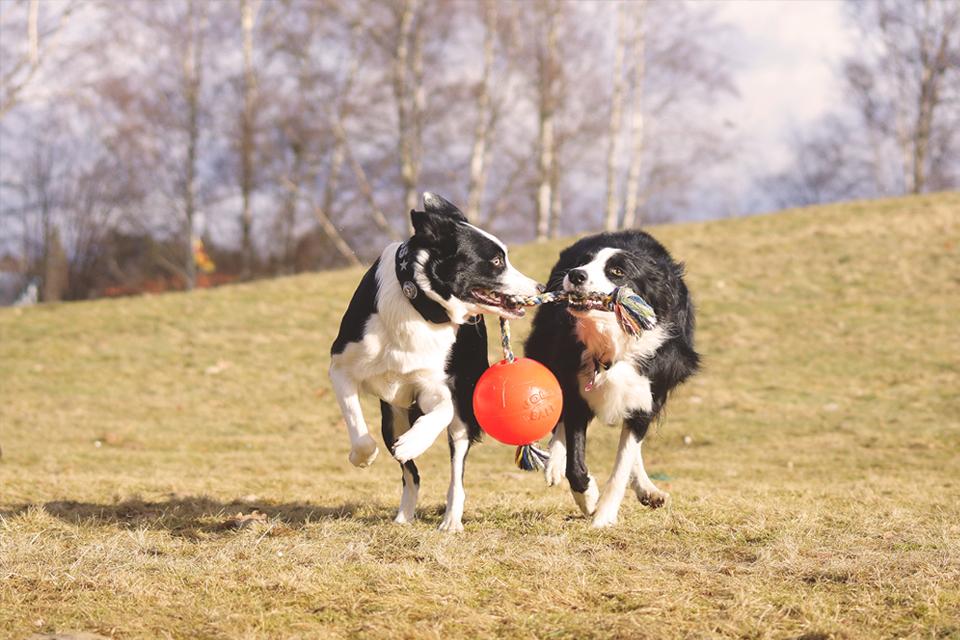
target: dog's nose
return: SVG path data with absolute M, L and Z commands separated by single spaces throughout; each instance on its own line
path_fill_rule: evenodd
M 587 274 L 584 270 L 580 269 L 574 269 L 569 272 L 568 275 L 570 282 L 575 285 L 581 285 L 586 282 L 588 278 Z
M 544 293 L 546 290 L 546 286 L 542 284 L 536 284 L 536 289 L 538 293 Z

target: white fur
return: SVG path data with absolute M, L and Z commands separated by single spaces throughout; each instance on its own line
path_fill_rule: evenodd
M 549 444 L 549 451 L 550 457 L 546 464 L 544 469 L 546 482 L 548 486 L 555 486 L 560 484 L 565 477 L 566 465 L 566 436 L 564 424 L 561 422 L 556 426 Z
M 463 484 L 464 465 L 469 445 L 469 435 L 466 426 L 457 417 L 449 427 L 449 435 L 453 444 L 453 450 L 451 456 L 451 476 L 447 496 L 447 508 L 439 529 L 443 531 L 454 532 L 459 532 L 463 530 L 462 517 L 465 500 L 465 492 Z
M 636 366 L 638 361 L 651 357 L 669 336 L 667 328 L 660 324 L 652 330 L 643 332 L 639 338 L 628 336 L 620 329 L 612 315 L 608 313 L 598 318 L 591 316 L 579 318 L 576 327 L 577 336 L 585 347 L 578 377 L 585 400 L 602 423 L 610 425 L 620 424 L 631 412 L 641 409 L 648 412 L 652 410 L 652 397 L 649 379 L 637 371 Z M 596 372 L 595 358 L 604 363 L 610 363 L 609 369 Z M 592 389 L 586 389 L 592 381 Z
M 618 248 L 605 248 L 600 250 L 590 263 L 577 268 L 586 273 L 587 279 L 583 284 L 574 286 L 570 281 L 569 274 L 564 277 L 564 289 L 568 291 L 579 288 L 587 292 L 597 292 L 609 294 L 616 288 L 616 284 L 609 280 L 605 273 L 605 267 L 608 260 L 614 255 L 622 251 Z
M 614 468 L 597 506 L 592 523 L 593 528 L 602 528 L 616 524 L 620 507 L 629 481 L 633 472 L 636 458 L 639 454 L 639 442 L 629 427 L 624 426 L 621 431 L 621 436 Z
M 371 456 L 368 452 L 372 441 L 360 409 L 358 394 L 360 388 L 397 407 L 408 407 L 418 399 L 424 414 L 397 443 L 395 457 L 402 462 L 412 459 L 425 451 L 452 419 L 454 410 L 444 371 L 447 356 L 456 337 L 456 326 L 452 324 L 436 324 L 425 322 L 405 298 L 394 270 L 394 257 L 400 243 L 393 243 L 384 250 L 376 275 L 379 287 L 377 303 L 378 312 L 368 319 L 362 341 L 349 343 L 343 352 L 332 357 L 330 375 L 346 421 L 351 440 L 351 462 L 366 467 L 376 456 L 376 445 Z
M 641 450 L 642 446 L 642 440 L 637 444 L 637 451 L 633 471 L 631 478 L 634 490 L 640 502 L 654 508 L 660 507 L 669 501 L 669 494 L 659 489 L 652 481 L 647 474 L 643 463 Z
M 589 476 L 588 486 L 585 492 L 581 493 L 571 490 L 573 497 L 584 515 L 589 516 L 595 512 L 599 496 L 599 490 L 596 482 L 593 476 Z

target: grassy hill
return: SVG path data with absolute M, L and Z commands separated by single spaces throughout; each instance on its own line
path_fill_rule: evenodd
M 420 522 L 404 528 L 391 523 L 399 496 L 399 468 L 383 455 L 371 469 L 359 470 L 347 463 L 348 440 L 326 378 L 328 348 L 360 270 L 308 275 L 202 292 L 0 311 L 0 637 L 82 630 L 118 637 L 531 637 L 960 638 L 960 193 L 794 210 L 775 215 L 651 229 L 686 264 L 699 312 L 698 346 L 705 357 L 705 371 L 676 394 L 645 449 L 648 471 L 663 474 L 673 505 L 654 512 L 628 499 L 616 529 L 598 532 L 579 516 L 566 487 L 547 489 L 541 476 L 513 469 L 510 448 L 487 441 L 468 460 L 465 533 L 452 537 L 438 531 L 448 474 L 446 444 L 439 441 L 423 459 Z M 542 279 L 564 242 L 515 248 L 514 263 Z M 617 433 L 594 424 L 589 455 L 593 472 L 603 480 L 611 467 Z M 528 323 L 514 322 L 521 338 Z

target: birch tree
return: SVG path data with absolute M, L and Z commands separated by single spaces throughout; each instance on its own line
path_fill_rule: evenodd
M 242 84 L 243 104 L 240 120 L 240 183 L 242 198 L 242 210 L 240 219 L 241 237 L 241 277 L 248 280 L 252 274 L 254 251 L 252 236 L 253 218 L 251 208 L 251 201 L 254 182 L 254 146 L 256 97 L 257 85 L 253 59 L 254 51 L 254 24 L 260 2 L 256 0 L 240 0 L 240 19 L 242 34 L 243 76 Z
M 537 48 L 536 56 L 538 91 L 538 179 L 535 226 L 535 239 L 539 242 L 545 241 L 549 236 L 551 225 L 557 223 L 553 220 L 554 212 L 555 159 L 556 153 L 555 121 L 557 105 L 557 88 L 561 68 L 559 57 L 558 35 L 560 18 L 560 6 L 558 0 L 545 0 L 543 7 L 544 15 L 540 41 Z
M 899 150 L 903 192 L 919 193 L 929 189 L 932 177 L 936 186 L 943 187 L 941 175 L 947 172 L 955 149 L 936 146 L 939 141 L 953 141 L 953 133 L 960 124 L 957 106 L 960 95 L 960 3 L 949 0 L 878 0 L 868 3 L 849 2 L 850 15 L 864 43 L 847 62 L 845 68 L 846 79 L 866 127 L 894 141 Z
M 622 226 L 626 229 L 633 228 L 639 222 L 638 211 L 640 204 L 640 180 L 643 155 L 644 131 L 644 83 L 646 67 L 646 39 L 645 28 L 646 0 L 640 0 L 633 8 L 633 31 L 631 51 L 633 66 L 631 81 L 630 134 L 630 148 L 623 222 Z
M 0 8 L 0 120 L 15 107 L 24 101 L 31 86 L 35 86 L 43 68 L 52 66 L 58 60 L 65 30 L 71 23 L 71 19 L 81 6 L 77 0 L 65 0 L 54 3 L 29 0 L 21 23 L 11 18 L 11 14 L 19 11 L 19 7 L 13 3 L 4 2 Z
M 610 118 L 608 130 L 608 148 L 606 162 L 606 200 L 604 228 L 609 232 L 618 229 L 620 203 L 618 181 L 618 156 L 617 152 L 621 126 L 624 85 L 623 71 L 626 43 L 626 5 L 618 4 L 615 16 L 617 34 L 614 49 L 612 92 L 610 103 Z
M 481 201 L 486 184 L 487 170 L 487 154 L 493 127 L 493 118 L 491 104 L 490 85 L 494 62 L 496 36 L 497 10 L 496 0 L 484 0 L 482 6 L 484 29 L 482 75 L 476 90 L 476 122 L 474 132 L 474 139 L 470 161 L 470 171 L 466 215 L 471 222 L 479 223 Z

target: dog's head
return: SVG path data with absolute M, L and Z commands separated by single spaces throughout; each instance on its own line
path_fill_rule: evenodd
M 611 294 L 617 287 L 628 286 L 650 304 L 661 319 L 669 319 L 685 289 L 682 280 L 682 266 L 674 262 L 664 247 L 648 234 L 637 230 L 618 233 L 606 233 L 584 238 L 565 250 L 551 275 L 549 290 L 562 289 L 569 292 Z M 599 303 L 591 302 L 576 303 L 571 301 L 568 308 L 573 315 L 580 317 L 600 315 Z
M 458 208 L 441 197 L 428 192 L 423 195 L 424 211 L 411 211 L 411 219 L 415 232 L 411 242 L 419 267 L 418 284 L 450 312 L 453 317 L 488 312 L 509 318 L 524 316 L 524 309 L 511 303 L 511 297 L 535 295 L 543 289 L 538 283 L 515 269 L 510 263 L 506 246 L 496 237 L 470 224 Z

